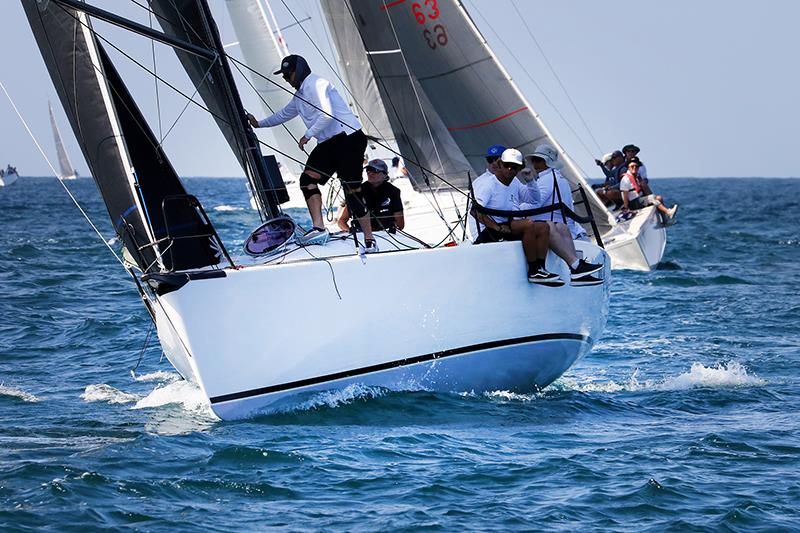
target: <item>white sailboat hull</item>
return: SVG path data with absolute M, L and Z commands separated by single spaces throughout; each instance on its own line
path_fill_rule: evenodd
M 9 172 L 0 177 L 0 186 L 7 186 L 12 184 L 17 181 L 19 175 L 15 172 Z
M 527 283 L 521 245 L 513 242 L 368 255 L 364 264 L 357 255 L 332 258 L 328 261 L 306 261 L 226 270 L 223 278 L 190 281 L 179 290 L 162 295 L 155 306 L 157 327 L 165 354 L 183 376 L 198 383 L 216 414 L 224 419 L 241 418 L 279 406 L 276 402 L 306 391 L 339 388 L 355 382 L 398 390 L 475 391 L 507 390 L 526 393 L 548 385 L 591 349 L 607 321 L 610 275 L 608 255 L 589 243 L 576 243 L 588 259 L 603 262 L 606 282 L 599 286 L 550 288 Z M 567 277 L 567 267 L 555 257 L 548 258 L 548 267 Z
M 665 250 L 667 238 L 667 233 L 655 206 L 650 206 L 636 212 L 636 216 L 628 222 L 618 225 L 603 238 L 607 251 L 611 258 L 612 269 L 627 269 L 641 271 L 648 271 L 654 268 L 661 260 Z

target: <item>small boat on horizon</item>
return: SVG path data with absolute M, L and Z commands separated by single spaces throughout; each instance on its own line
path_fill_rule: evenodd
M 8 186 L 16 182 L 19 177 L 16 168 L 9 164 L 5 169 L 0 168 L 0 187 Z

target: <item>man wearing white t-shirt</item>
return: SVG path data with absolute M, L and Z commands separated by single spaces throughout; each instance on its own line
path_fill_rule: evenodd
M 574 210 L 570 184 L 561 174 L 559 170 L 563 165 L 555 148 L 547 144 L 541 144 L 535 149 L 533 154 L 526 156 L 537 175 L 535 181 L 528 182 L 519 190 L 520 209 L 531 209 L 563 203 L 569 210 Z M 550 248 L 569 265 L 571 274 L 571 284 L 575 286 L 586 286 L 602 284 L 603 280 L 592 275 L 602 269 L 603 265 L 590 263 L 578 258 L 573 239 L 585 235 L 584 229 L 561 211 L 553 211 L 531 216 L 535 220 L 544 221 L 550 226 Z
M 528 220 L 513 220 L 507 215 L 492 215 L 479 211 L 473 207 L 470 211 L 470 218 L 474 219 L 474 227 L 472 235 L 477 235 L 474 241 L 477 244 L 515 240 L 521 241 L 528 266 L 528 282 L 554 287 L 565 284 L 558 275 L 548 272 L 545 268 L 545 260 L 548 248 L 549 230 L 547 224 Z M 508 149 L 502 152 L 495 174 L 491 176 L 483 176 L 473 183 L 473 191 L 476 203 L 483 208 L 510 212 L 518 209 L 518 194 L 521 183 L 514 178 L 524 166 L 522 153 L 515 149 Z

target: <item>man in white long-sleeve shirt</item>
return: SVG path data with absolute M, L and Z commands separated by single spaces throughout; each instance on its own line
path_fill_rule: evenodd
M 323 243 L 327 241 L 328 233 L 324 226 L 321 194 L 318 186 L 326 183 L 335 172 L 342 183 L 348 209 L 358 220 L 364 234 L 366 252 L 378 251 L 361 191 L 362 163 L 368 139 L 361 129 L 361 124 L 329 81 L 313 74 L 303 56 L 291 55 L 284 58 L 279 69 L 274 74 L 279 74 L 297 90 L 287 106 L 272 115 L 259 121 L 249 113 L 248 119 L 252 127 L 273 127 L 284 123 L 299 115 L 308 130 L 298 141 L 298 145 L 302 150 L 311 138 L 317 138 L 317 144 L 309 155 L 299 181 L 314 226 L 300 241 L 308 243 Z

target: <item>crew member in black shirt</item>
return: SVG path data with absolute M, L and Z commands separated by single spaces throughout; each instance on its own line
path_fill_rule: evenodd
M 375 159 L 368 162 L 366 167 L 367 181 L 363 183 L 361 188 L 371 220 L 373 230 L 378 231 L 384 230 L 393 233 L 398 229 L 402 230 L 404 226 L 403 204 L 400 190 L 388 181 L 388 167 L 384 160 Z M 345 206 L 338 221 L 339 228 L 344 231 L 349 230 L 348 223 L 351 217 L 347 207 Z M 354 221 L 358 230 L 358 220 Z

